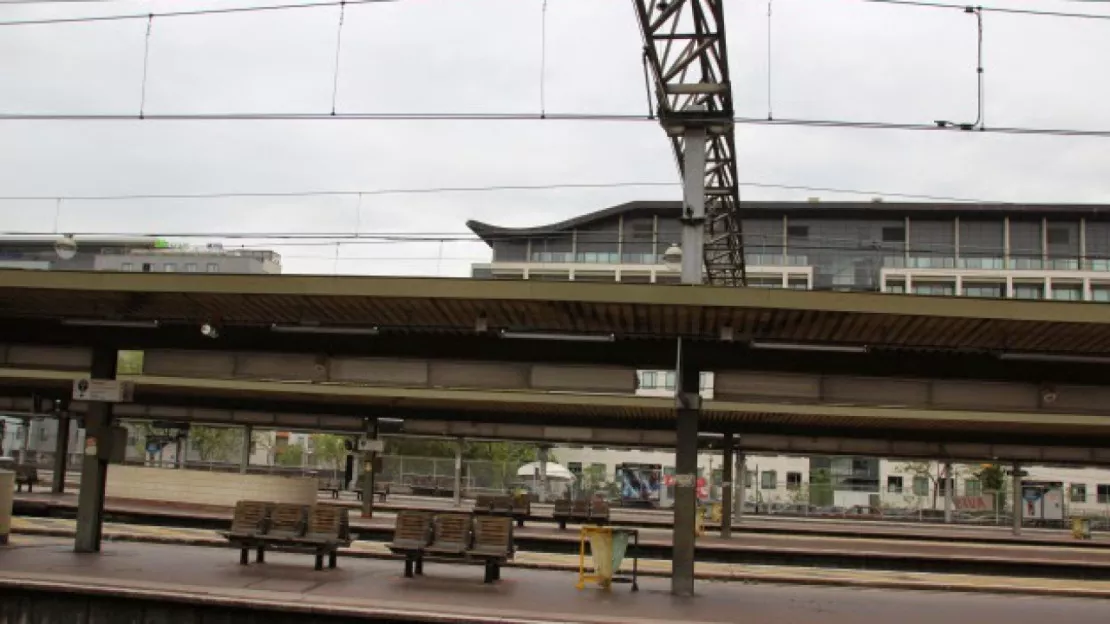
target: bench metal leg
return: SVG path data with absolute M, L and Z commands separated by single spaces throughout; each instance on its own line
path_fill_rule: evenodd
M 493 582 L 494 578 L 493 565 L 491 561 L 485 561 L 485 568 L 484 583 L 489 584 Z
M 245 547 L 241 548 L 240 565 L 249 565 L 249 549 Z
M 559 521 L 559 529 L 562 530 L 566 530 L 567 522 L 565 521 Z
M 422 557 L 418 557 L 415 561 L 415 575 L 423 575 L 424 573 L 423 568 L 424 562 Z
M 317 571 L 321 571 L 323 568 L 323 555 L 320 553 L 315 553 L 315 562 L 314 569 Z
M 525 522 L 525 518 L 518 518 L 516 522 L 516 526 L 519 527 L 524 527 Z
M 264 546 L 258 546 L 256 553 L 256 563 L 264 563 L 265 561 L 264 550 Z
M 413 578 L 413 572 L 414 562 L 412 558 L 406 558 L 405 561 L 404 578 Z
M 331 550 L 329 556 L 328 565 L 329 569 L 335 569 L 337 566 L 337 551 Z
M 492 567 L 493 565 L 493 577 L 495 581 L 501 580 L 501 566 L 499 562 L 493 562 Z

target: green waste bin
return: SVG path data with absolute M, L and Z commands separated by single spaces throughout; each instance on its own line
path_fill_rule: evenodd
M 15 488 L 15 472 L 0 469 L 0 545 L 8 543 L 10 530 L 13 505 L 13 492 Z
M 1089 518 L 1076 517 L 1072 519 L 1072 533 L 1074 538 L 1084 540 L 1091 539 L 1091 523 Z

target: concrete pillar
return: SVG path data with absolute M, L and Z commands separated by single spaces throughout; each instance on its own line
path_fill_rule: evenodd
M 539 467 L 539 486 L 538 499 L 540 503 L 547 503 L 548 484 L 547 467 L 550 447 L 544 445 L 539 447 L 538 453 Z
M 736 496 L 733 502 L 734 506 L 734 523 L 740 523 L 742 519 L 744 511 L 744 502 L 746 498 L 746 483 L 747 479 L 746 454 L 741 450 L 736 453 L 735 461 L 736 465 L 735 473 L 736 475 Z
M 363 464 L 362 497 L 362 517 L 371 518 L 373 514 L 374 498 L 374 487 L 376 475 L 374 468 L 375 452 L 371 451 L 362 454 Z M 366 423 L 366 437 L 371 440 L 378 440 L 378 423 L 376 418 L 367 418 Z
M 461 506 L 462 498 L 462 478 L 463 456 L 465 440 L 460 438 L 456 441 L 455 450 L 454 477 L 454 504 L 456 507 Z
M 64 493 L 66 476 L 68 465 L 68 455 L 70 426 L 71 420 L 66 412 L 57 412 L 57 424 L 56 443 L 54 452 L 53 478 L 51 491 L 58 494 Z
M 944 468 L 945 490 L 944 505 L 945 523 L 951 524 L 952 520 L 952 514 L 953 498 L 955 486 L 955 480 L 953 476 L 952 465 L 950 462 L 946 462 Z
M 177 448 L 175 469 L 186 469 L 187 456 L 189 446 L 188 441 L 188 429 L 180 431 L 177 441 Z
M 697 284 L 702 282 L 704 260 L 705 212 L 705 148 L 707 140 L 707 130 L 702 127 L 687 127 L 684 132 L 684 203 L 684 210 L 680 219 L 682 223 L 682 244 L 681 283 L 686 284 Z M 696 383 L 692 391 L 697 391 Z
M 31 418 L 23 418 L 21 422 L 22 439 L 20 451 L 19 451 L 17 463 L 24 464 L 28 462 L 29 449 L 31 434 Z
M 722 513 L 721 522 L 721 538 L 731 538 L 733 503 L 733 451 L 734 437 L 732 433 L 725 433 L 723 444 L 723 467 L 722 499 L 721 508 Z
M 698 452 L 698 420 L 700 412 L 699 373 L 695 363 L 685 357 L 684 346 L 680 339 L 678 350 L 676 405 L 677 436 L 672 569 L 672 595 L 687 597 L 694 595 L 694 566 L 695 560 L 697 499 L 696 492 Z
M 241 448 L 240 467 L 240 474 L 246 474 L 248 470 L 252 445 L 253 427 L 250 425 L 245 425 L 243 432 L 243 439 Z
M 1013 485 L 1012 494 L 1012 531 L 1015 536 L 1021 535 L 1022 527 L 1023 508 L 1021 467 L 1019 462 L 1014 462 L 1012 468 L 1013 473 L 1012 480 Z
M 110 444 L 113 421 L 113 405 L 105 402 L 90 402 L 85 415 L 85 444 L 82 450 L 82 475 L 79 489 L 75 549 L 79 553 L 95 553 L 101 550 L 104 497 L 108 465 L 107 460 L 101 458 L 101 445 Z M 97 348 L 92 355 L 91 378 L 111 380 L 115 378 L 118 355 L 115 349 Z

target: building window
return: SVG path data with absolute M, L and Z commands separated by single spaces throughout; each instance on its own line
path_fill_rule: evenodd
M 787 233 L 789 238 L 796 238 L 805 239 L 809 237 L 809 226 L 795 226 L 788 226 Z
M 1013 299 L 1039 300 L 1044 298 L 1044 287 L 1040 284 L 1019 284 L 1015 283 L 1013 287 Z
M 219 263 L 207 263 L 207 272 L 212 273 L 219 273 Z
M 792 490 L 800 490 L 802 483 L 802 472 L 787 472 L 787 489 Z
M 174 263 L 165 263 L 163 269 L 166 272 L 175 272 L 176 270 L 176 264 Z
M 963 295 L 969 297 L 992 298 L 998 298 L 1002 297 L 1005 289 L 1004 284 L 965 283 Z
M 1100 504 L 1110 504 L 1110 485 L 1103 484 L 1099 484 L 1097 487 L 1097 502 Z
M 1085 484 L 1072 484 L 1070 488 L 1070 498 L 1073 503 L 1086 503 L 1087 497 L 1086 488 Z
M 982 485 L 980 481 L 976 479 L 969 479 L 965 481 L 965 496 L 982 496 Z
M 1081 285 L 1075 284 L 1053 284 L 1052 291 L 1052 299 L 1066 301 L 1081 301 L 1083 292 Z
M 133 263 L 127 262 L 121 264 L 121 271 L 128 272 L 134 271 L 133 270 Z
M 753 487 L 754 479 L 753 472 L 750 470 L 745 470 L 745 484 L 744 482 L 745 487 L 749 489 Z
M 941 496 L 947 496 L 950 487 L 954 486 L 953 480 L 950 476 L 949 478 L 943 478 L 938 480 L 938 494 Z M 953 496 L 955 492 L 953 487 L 952 492 Z
M 197 272 L 198 268 L 196 263 L 186 263 L 185 266 L 185 271 L 188 272 Z
M 640 389 L 656 389 L 656 381 L 657 373 L 653 371 L 642 371 L 640 374 Z
M 886 292 L 894 294 L 905 294 L 906 290 L 906 286 L 904 281 L 896 280 L 889 280 L 886 284 Z
M 915 496 L 927 496 L 929 493 L 929 478 L 922 476 L 915 476 L 913 479 L 913 492 Z
M 803 277 L 799 278 L 789 277 L 787 288 L 795 290 L 809 290 L 809 282 L 807 278 Z
M 913 286 L 913 292 L 918 295 L 939 296 L 952 296 L 954 293 L 954 284 L 948 283 L 935 282 L 931 283 L 927 282 L 923 283 L 919 282 L 915 282 Z
M 768 490 L 772 490 L 776 488 L 777 480 L 777 475 L 776 471 L 763 471 L 761 474 L 761 489 Z
M 1046 236 L 1048 245 L 1065 245 L 1070 243 L 1070 232 L 1068 228 L 1062 227 L 1050 227 L 1047 228 Z
M 904 227 L 882 227 L 882 241 L 887 242 L 902 243 L 906 241 L 906 232 Z
M 753 277 L 748 279 L 748 286 L 756 288 L 782 288 L 783 285 L 781 277 Z
M 1110 302 L 1110 287 L 1104 286 L 1093 286 L 1091 291 L 1092 299 L 1093 301 L 1104 302 Z
M 152 264 L 150 263 L 143 263 L 142 266 L 142 272 L 151 272 L 154 268 Z
M 899 476 L 888 476 L 887 481 L 887 493 L 901 494 L 903 490 L 903 477 Z

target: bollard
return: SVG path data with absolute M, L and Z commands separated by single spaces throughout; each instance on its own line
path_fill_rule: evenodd
M 0 470 L 0 545 L 7 544 L 9 540 L 10 529 L 13 505 L 13 494 L 15 483 L 15 472 L 4 470 Z

